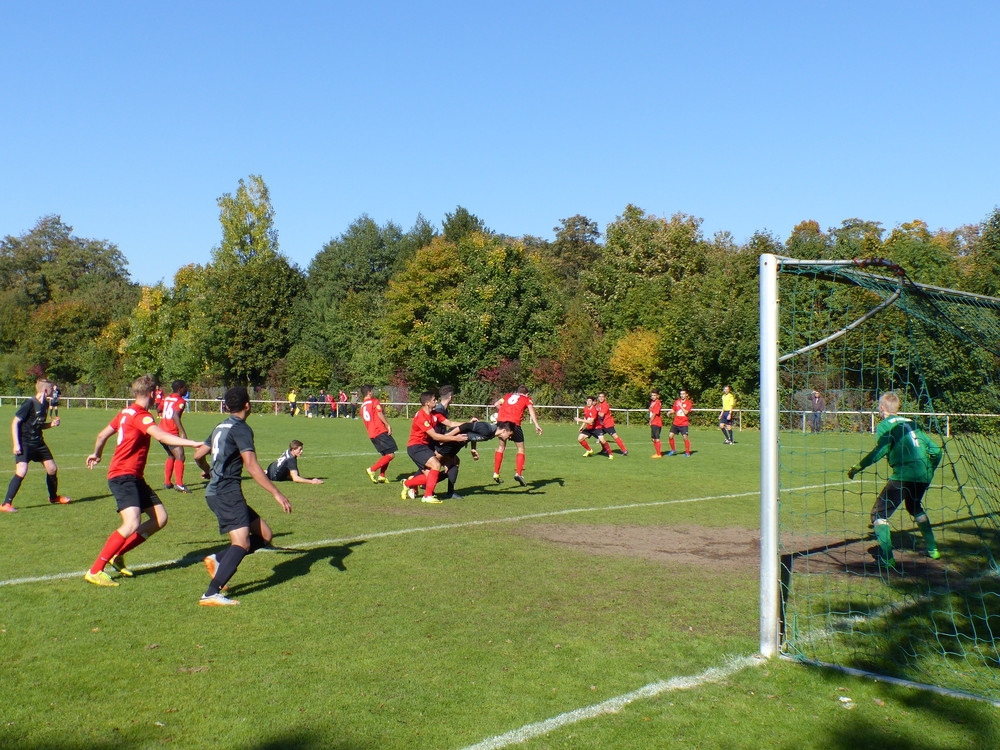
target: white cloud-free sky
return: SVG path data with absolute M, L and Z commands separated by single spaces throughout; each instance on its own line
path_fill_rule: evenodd
M 560 219 L 582 213 L 605 227 L 631 202 L 658 216 L 682 212 L 703 218 L 706 237 L 727 230 L 741 243 L 760 229 L 784 238 L 799 221 L 815 218 L 824 229 L 855 217 L 893 225 L 921 218 L 933 229 L 981 222 L 1000 202 L 1000 4 L 993 2 L 611 2 L 262 2 L 80 2 L 4 3 L 0 71 L 0 236 L 24 234 L 44 215 L 59 214 L 78 236 L 112 241 L 126 255 L 134 281 L 170 283 L 179 266 L 207 262 L 221 235 L 216 200 L 252 173 L 262 175 L 270 190 L 282 252 L 304 269 L 325 243 L 362 214 L 409 228 L 420 214 L 439 227 L 445 213 L 462 204 L 497 232 L 551 238 Z

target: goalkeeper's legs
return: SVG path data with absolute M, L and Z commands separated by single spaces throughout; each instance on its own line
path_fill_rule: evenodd
M 937 560 L 940 556 L 933 531 L 927 515 L 922 513 L 914 518 L 915 521 L 924 538 L 928 556 Z
M 893 559 L 893 550 L 889 523 L 887 519 L 880 518 L 875 520 L 873 525 L 876 538 L 881 549 L 882 555 L 884 560 L 889 561 Z

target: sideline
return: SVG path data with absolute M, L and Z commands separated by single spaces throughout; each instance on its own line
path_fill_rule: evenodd
M 281 547 L 263 548 L 258 553 L 308 549 L 335 544 L 342 545 L 359 541 L 430 532 L 526 521 L 534 519 L 586 513 L 644 508 L 760 496 L 758 489 L 747 492 L 679 499 L 549 511 L 509 517 L 476 520 L 354 535 L 347 537 L 327 539 Z M 83 576 L 86 571 L 76 571 L 24 578 L 0 580 L 0 587 L 69 579 Z M 200 557 L 191 555 L 176 559 L 130 565 L 133 570 L 156 568 L 183 563 L 196 563 L 201 561 Z M 827 487 L 826 483 L 792 488 L 788 491 L 800 491 Z
M 612 698 L 604 702 L 568 712 L 540 722 L 529 724 L 501 735 L 494 736 L 473 745 L 467 746 L 462 750 L 496 750 L 524 742 L 551 732 L 556 729 L 607 714 L 615 713 L 634 701 L 658 696 L 664 693 L 693 689 L 704 685 L 718 682 L 748 667 L 765 663 L 765 658 L 758 656 L 743 656 L 728 659 L 723 666 L 710 668 L 698 675 L 674 678 L 649 684 L 632 692 Z

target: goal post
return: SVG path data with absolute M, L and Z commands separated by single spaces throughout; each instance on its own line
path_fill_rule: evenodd
M 796 660 L 1000 703 L 1000 440 L 1000 299 L 912 282 L 901 267 L 883 259 L 807 260 L 764 254 L 759 259 L 760 333 L 760 654 L 766 658 L 781 654 Z M 940 447 L 942 459 L 920 503 L 876 517 L 880 491 L 891 484 L 885 458 L 849 478 L 846 471 L 875 447 L 879 396 L 891 391 L 900 399 L 899 415 Z M 893 557 L 888 561 L 871 531 L 874 520 L 889 521 Z

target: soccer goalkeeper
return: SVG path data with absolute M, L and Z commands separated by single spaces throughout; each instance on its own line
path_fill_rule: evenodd
M 881 558 L 889 568 L 895 568 L 895 564 L 888 520 L 900 504 L 905 504 L 906 509 L 914 519 L 924 538 L 928 556 L 934 560 L 940 557 L 931 525 L 922 505 L 922 499 L 942 458 L 941 448 L 910 419 L 898 415 L 899 399 L 895 393 L 889 391 L 879 398 L 879 410 L 882 420 L 876 430 L 877 445 L 846 473 L 850 480 L 865 468 L 887 457 L 892 474 L 873 505 L 871 516 L 874 532 L 882 553 Z

